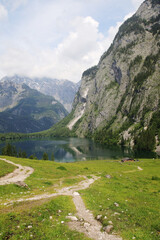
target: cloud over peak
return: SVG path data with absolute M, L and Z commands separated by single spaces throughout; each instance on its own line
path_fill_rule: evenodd
M 79 81 L 84 70 L 98 63 L 100 57 L 107 49 L 110 45 L 120 25 L 127 18 L 131 16 L 130 12 L 134 12 L 141 0 L 129 0 L 132 7 L 125 9 L 126 14 L 122 13 L 122 16 L 117 18 L 115 4 L 116 0 L 111 1 L 107 0 L 86 0 L 47 0 L 43 1 L 39 0 L 0 0 L 0 24 L 4 19 L 8 19 L 0 31 L 0 76 L 18 74 L 33 77 L 46 77 L 66 79 L 74 81 Z M 128 0 L 122 0 L 122 11 L 124 8 Z M 113 16 L 113 12 L 109 15 L 111 10 L 114 10 L 115 18 Z M 108 21 L 105 20 L 107 17 Z

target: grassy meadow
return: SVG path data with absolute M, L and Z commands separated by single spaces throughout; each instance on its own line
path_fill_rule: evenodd
M 108 221 L 112 221 L 114 227 L 113 232 L 117 233 L 125 240 L 135 239 L 142 240 L 156 240 L 160 239 L 160 160 L 156 159 L 142 159 L 138 162 L 122 163 L 120 161 L 110 160 L 87 161 L 71 163 L 60 163 L 48 161 L 23 159 L 18 159 L 10 157 L 6 157 L 7 159 L 25 166 L 30 166 L 34 168 L 34 173 L 25 181 L 29 188 L 23 188 L 13 184 L 0 187 L 0 239 L 41 239 L 49 240 L 54 239 L 78 239 L 76 240 L 89 239 L 82 234 L 69 230 L 66 224 L 68 220 L 65 218 L 69 213 L 76 214 L 75 207 L 70 196 L 61 196 L 50 199 L 46 199 L 32 202 L 15 203 L 8 206 L 3 205 L 5 202 L 23 197 L 23 198 L 46 192 L 51 193 L 55 192 L 57 188 L 73 185 L 83 180 L 83 176 L 90 178 L 92 174 L 96 175 L 100 177 L 89 189 L 79 191 L 88 209 L 92 211 L 95 217 L 101 215 L 99 220 L 103 227 L 108 225 Z M 0 168 L 0 174 L 6 170 L 7 164 Z M 105 178 L 108 173 L 112 178 Z M 139 167 L 144 170 L 138 170 Z

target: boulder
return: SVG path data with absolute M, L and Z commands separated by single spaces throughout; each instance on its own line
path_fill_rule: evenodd
M 109 225 L 105 227 L 104 226 L 103 230 L 108 233 L 110 233 L 113 229 L 113 225 Z

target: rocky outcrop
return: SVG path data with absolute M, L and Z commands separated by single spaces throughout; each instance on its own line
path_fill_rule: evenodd
M 159 52 L 160 42 L 159 38 L 160 30 L 160 2 L 157 0 L 145 0 L 136 13 L 121 26 L 111 46 L 102 56 L 98 65 L 84 72 L 83 74 L 80 88 L 74 100 L 74 112 L 73 119 L 69 122 L 68 126 L 71 130 L 76 123 L 77 125 L 76 132 L 78 136 L 84 137 L 92 135 L 101 129 L 105 126 L 114 132 L 118 132 L 126 138 L 131 140 L 132 132 L 136 131 L 139 127 L 147 128 L 154 112 L 159 111 L 160 87 L 159 83 L 160 69 L 160 50 Z

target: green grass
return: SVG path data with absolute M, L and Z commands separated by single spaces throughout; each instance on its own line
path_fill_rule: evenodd
M 0 161 L 0 177 L 4 176 L 9 173 L 15 170 L 13 169 L 16 169 L 16 166 L 9 164 L 1 160 Z
M 90 178 L 92 174 L 102 177 L 87 189 L 80 191 L 83 198 L 88 209 L 92 210 L 95 217 L 102 214 L 101 222 L 103 226 L 107 225 L 108 221 L 112 221 L 114 226 L 113 231 L 118 233 L 125 240 L 137 239 L 140 240 L 160 240 L 160 160 L 156 159 L 141 159 L 140 162 L 121 163 L 120 161 L 87 161 L 72 163 L 56 163 L 56 162 L 21 159 L 6 157 L 9 159 L 20 164 L 33 167 L 36 171 L 25 181 L 28 185 L 30 189 L 22 188 L 14 185 L 0 186 L 0 190 L 1 202 L 4 203 L 8 199 L 23 197 L 45 192 L 54 192 L 56 187 L 60 187 L 72 185 L 77 183 L 83 179 L 82 174 Z M 0 218 L 0 226 L 4 226 L 10 223 L 12 227 L 5 230 L 5 232 L 12 230 L 11 238 L 1 238 L 4 239 L 20 239 L 20 235 L 25 234 L 22 239 L 30 239 L 29 234 L 33 235 L 35 239 L 85 239 L 82 235 L 70 231 L 65 224 L 61 226 L 60 221 L 64 221 L 67 211 L 74 213 L 75 211 L 72 201 L 69 197 L 58 197 L 46 203 L 39 201 L 40 207 L 34 206 L 34 203 L 20 203 L 13 206 L 8 207 L 1 205 L 0 210 L 2 214 Z M 39 209 L 43 209 L 43 214 L 49 214 L 44 217 L 47 221 L 40 222 L 38 213 Z M 61 216 L 57 216 L 53 205 L 59 204 L 58 208 L 64 211 Z M 17 220 L 10 222 L 9 217 L 11 211 Z M 48 216 L 53 214 L 53 230 Z M 22 223 L 26 223 L 26 226 L 33 224 L 34 228 L 28 230 Z M 31 207 L 34 207 L 34 210 L 27 210 L 27 204 Z M 111 179 L 104 177 L 108 174 L 111 174 Z M 138 171 L 138 166 L 144 170 Z M 53 210 L 52 214 L 49 209 Z M 115 203 L 119 203 L 117 207 Z M 21 226 L 17 230 L 17 226 Z M 45 233 L 43 237 L 42 231 Z
M 67 221 L 66 216 L 70 213 L 75 213 L 75 208 L 72 201 L 70 197 L 65 196 L 61 196 L 52 200 L 48 203 L 46 203 L 39 207 L 35 207 L 28 211 L 22 211 L 12 212 L 5 214 L 0 214 L 0 239 L 4 239 L 17 240 L 22 239 L 29 240 L 33 239 L 38 240 L 55 240 L 53 239 L 62 240 L 66 239 L 75 240 L 85 240 L 89 239 L 85 237 L 83 235 L 74 231 L 69 230 L 67 226 Z
M 107 226 L 108 221 L 112 221 L 114 226 L 114 230 L 120 234 L 124 239 L 131 239 L 135 237 L 135 239 L 144 240 L 152 240 L 160 239 L 160 169 L 160 160 L 143 160 L 138 163 L 134 163 L 126 164 L 125 162 L 125 167 L 128 167 L 128 170 L 124 169 L 124 165 L 115 163 L 109 164 L 108 162 L 109 171 L 105 172 L 111 174 L 112 178 L 110 179 L 105 178 L 105 174 L 103 172 L 101 179 L 96 182 L 91 188 L 84 191 L 82 191 L 86 204 L 88 208 L 93 210 L 95 216 L 99 214 L 103 216 L 101 220 L 103 226 Z M 137 165 L 143 168 L 143 171 L 135 171 L 130 170 L 133 166 L 136 170 Z M 114 203 L 118 203 L 118 208 Z

